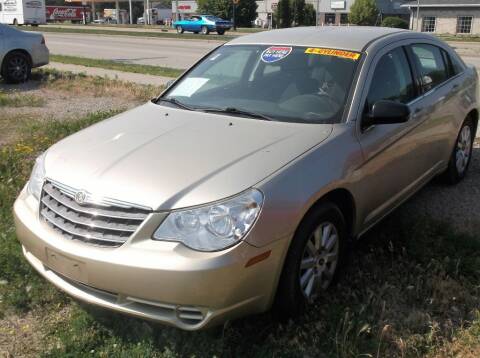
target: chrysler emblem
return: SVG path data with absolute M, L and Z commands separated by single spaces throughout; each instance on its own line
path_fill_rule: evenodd
M 83 204 L 85 202 L 87 195 L 85 191 L 79 191 L 75 194 L 74 198 L 75 202 L 79 204 Z

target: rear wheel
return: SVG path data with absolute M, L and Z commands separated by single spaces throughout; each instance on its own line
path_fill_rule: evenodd
M 13 20 L 13 25 L 16 26 L 18 25 L 18 20 L 16 19 Z
M 31 71 L 31 67 L 30 60 L 27 55 L 21 52 L 14 52 L 7 54 L 3 62 L 2 69 L 2 75 L 7 83 L 18 83 L 25 82 L 30 77 Z
M 224 35 L 225 34 L 225 30 L 223 29 L 219 29 L 218 31 L 217 29 L 217 34 L 220 35 Z
M 209 34 L 209 30 L 207 26 L 202 26 L 201 28 L 201 32 L 203 35 L 207 35 Z
M 467 118 L 464 122 L 458 135 L 449 163 L 449 164 L 444 176 L 448 184 L 455 184 L 461 181 L 466 175 L 470 164 L 475 134 L 474 132 L 475 128 L 474 124 L 471 118 Z
M 182 34 L 184 33 L 184 29 L 179 25 L 176 27 L 177 33 Z
M 283 318 L 296 316 L 302 313 L 306 306 L 314 302 L 336 279 L 345 254 L 347 235 L 346 223 L 343 215 L 336 205 L 327 202 L 319 205 L 303 220 L 294 237 L 286 257 L 276 296 L 276 307 Z

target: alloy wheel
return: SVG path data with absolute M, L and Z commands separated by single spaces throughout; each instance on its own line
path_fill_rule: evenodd
M 339 238 L 337 229 L 334 224 L 328 222 L 324 222 L 315 229 L 308 240 L 304 250 L 300 266 L 299 281 L 301 290 L 306 299 L 311 302 L 317 297 L 319 290 L 328 288 L 334 276 L 338 261 L 339 251 Z
M 470 159 L 472 142 L 471 129 L 469 125 L 465 125 L 462 129 L 458 138 L 456 149 L 456 154 L 455 161 L 457 170 L 459 174 L 463 174 L 467 167 Z
M 28 75 L 28 71 L 29 65 L 27 61 L 24 57 L 20 56 L 12 56 L 8 61 L 6 67 L 7 72 L 12 79 L 19 82 L 27 80 Z

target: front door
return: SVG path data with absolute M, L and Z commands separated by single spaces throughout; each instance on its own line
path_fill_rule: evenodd
M 429 180 L 437 165 L 437 159 L 431 157 L 431 150 L 428 146 L 429 139 L 428 122 L 430 114 L 424 106 L 420 90 L 415 84 L 415 68 L 410 65 L 406 47 L 397 45 L 390 45 L 377 55 L 373 62 L 367 81 L 367 89 L 363 103 L 363 112 L 358 120 L 357 131 L 358 139 L 361 145 L 365 161 L 359 170 L 361 175 L 357 188 L 359 195 L 364 196 L 363 202 L 365 206 L 361 208 L 363 227 L 369 227 L 417 188 Z M 368 114 L 375 102 L 381 100 L 388 100 L 400 102 L 408 105 L 411 113 L 409 120 L 405 123 L 381 125 L 366 127 L 362 125 L 362 117 Z

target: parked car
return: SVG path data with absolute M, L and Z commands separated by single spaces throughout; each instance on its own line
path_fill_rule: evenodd
M 76 298 L 117 311 L 190 330 L 208 327 L 237 317 L 269 309 L 273 305 L 286 317 L 299 314 L 336 280 L 350 239 L 356 239 L 437 175 L 443 175 L 449 183 L 457 183 L 467 174 L 478 121 L 478 77 L 445 42 L 426 34 L 388 28 L 352 27 L 308 27 L 271 31 L 238 37 L 208 54 L 153 101 L 81 131 L 52 146 L 37 159 L 29 181 L 16 200 L 14 211 L 17 234 L 27 260 L 49 281 Z
M 105 18 L 100 18 L 93 20 L 93 23 L 96 24 L 117 24 L 117 20 L 111 17 L 103 17 Z
M 232 22 L 210 15 L 195 15 L 183 20 L 177 21 L 173 23 L 173 27 L 177 30 L 177 33 L 184 33 L 185 31 L 197 33 L 201 33 L 205 35 L 209 34 L 211 32 L 217 32 L 217 34 L 222 35 L 227 31 L 233 26 Z
M 136 24 L 139 25 L 145 25 L 145 21 L 144 17 L 140 17 L 138 18 L 137 19 Z
M 0 24 L 0 74 L 7 83 L 18 83 L 26 81 L 30 76 L 32 68 L 42 66 L 49 63 L 49 51 L 45 43 L 45 40 L 42 34 L 33 32 L 24 32 L 8 26 Z

